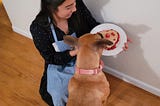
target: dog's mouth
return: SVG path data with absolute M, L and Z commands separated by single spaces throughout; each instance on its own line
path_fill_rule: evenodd
M 113 45 L 113 42 L 109 40 L 106 40 L 107 45 L 110 45 L 108 46 Z
M 107 45 L 110 45 L 108 46 L 113 45 L 113 42 L 107 39 L 105 40 L 107 41 L 105 41 Z M 103 39 L 104 38 L 102 33 L 98 32 L 97 34 Z

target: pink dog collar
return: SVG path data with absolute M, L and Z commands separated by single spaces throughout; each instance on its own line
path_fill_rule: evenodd
M 76 72 L 79 74 L 91 75 L 95 75 L 99 73 L 101 71 L 102 71 L 104 64 L 102 60 L 101 59 L 100 64 L 98 68 L 86 70 L 87 69 L 81 69 L 76 66 Z

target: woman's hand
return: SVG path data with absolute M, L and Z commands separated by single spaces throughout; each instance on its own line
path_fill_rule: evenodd
M 131 38 L 130 40 L 127 36 L 127 41 L 124 45 L 123 50 L 126 51 L 127 51 L 129 46 L 128 47 L 128 43 L 132 43 Z
M 74 47 L 74 49 L 69 52 L 71 56 L 76 56 L 78 52 L 78 47 Z

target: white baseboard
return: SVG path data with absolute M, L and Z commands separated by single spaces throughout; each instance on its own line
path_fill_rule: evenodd
M 144 82 L 143 82 L 132 77 L 120 72 L 119 71 L 109 67 L 108 66 L 104 66 L 104 72 L 106 72 L 118 78 L 123 80 L 124 81 L 134 85 L 147 91 L 155 95 L 160 96 L 160 89 L 157 88 Z
M 12 26 L 13 31 L 14 31 L 22 35 L 31 39 L 32 39 L 32 38 L 31 34 L 30 34 L 19 28 L 18 27 Z

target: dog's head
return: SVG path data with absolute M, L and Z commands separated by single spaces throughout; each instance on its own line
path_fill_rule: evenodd
M 76 64 L 80 67 L 82 66 L 86 68 L 86 67 L 90 68 L 92 67 L 92 69 L 95 65 L 99 65 L 99 61 L 103 51 L 103 49 L 107 47 L 107 45 L 111 45 L 113 44 L 112 42 L 108 40 L 103 38 L 98 34 L 92 34 L 88 33 L 83 35 L 79 38 L 73 37 L 69 35 L 65 36 L 64 37 L 64 42 L 69 45 L 73 47 L 77 47 L 78 49 L 77 60 Z M 88 67 L 89 63 L 91 65 Z

